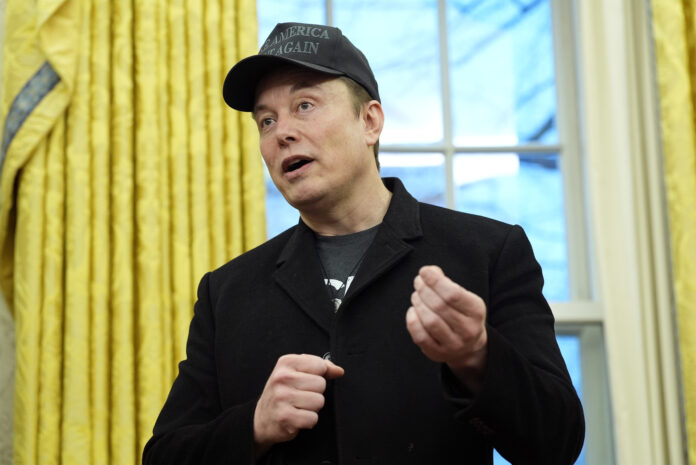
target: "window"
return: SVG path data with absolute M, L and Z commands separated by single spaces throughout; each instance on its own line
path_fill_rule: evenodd
M 367 55 L 379 84 L 386 120 L 380 143 L 381 176 L 397 176 L 418 200 L 522 225 L 529 237 L 545 277 L 544 292 L 556 314 L 558 340 L 576 388 L 584 402 L 588 431 L 586 446 L 577 463 L 610 463 L 612 452 L 607 389 L 602 341 L 602 315 L 592 303 L 582 186 L 575 90 L 571 2 L 567 0 L 378 0 L 258 0 L 259 40 L 263 42 L 277 22 L 297 21 L 336 25 Z M 285 203 L 267 175 L 267 213 L 269 237 L 297 223 L 298 213 Z
M 298 0 L 294 2 L 263 0 L 259 3 L 259 36 L 262 41 L 278 21 L 294 20 L 338 25 L 368 57 L 377 78 L 387 118 L 381 140 L 380 162 L 383 176 L 398 176 L 419 200 L 523 225 L 546 275 L 545 295 L 551 301 L 567 301 L 570 297 L 566 210 L 562 162 L 566 155 L 559 142 L 551 14 L 549 0 L 520 1 L 498 0 L 483 2 L 421 0 L 406 2 L 383 0 L 377 2 L 334 0 L 327 9 L 322 1 Z M 269 236 L 273 236 L 296 223 L 298 214 L 284 202 L 267 176 Z M 405 27 L 384 27 L 385 19 Z

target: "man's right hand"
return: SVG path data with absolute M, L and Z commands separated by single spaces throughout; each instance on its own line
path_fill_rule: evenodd
M 343 376 L 344 369 L 315 355 L 301 354 L 302 355 L 290 354 L 280 357 L 265 386 L 254 413 L 254 437 L 257 459 L 265 454 L 273 444 L 288 441 L 296 437 L 300 429 L 312 429 L 318 421 L 318 412 L 325 404 L 324 394 L 327 379 L 333 379 Z

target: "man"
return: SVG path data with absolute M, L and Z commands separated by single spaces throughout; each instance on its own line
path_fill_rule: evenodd
M 187 355 L 143 454 L 145 464 L 309 463 L 492 463 L 493 447 L 513 463 L 572 463 L 580 452 L 584 435 L 583 412 L 555 340 L 552 314 L 542 294 L 543 276 L 522 229 L 514 226 L 417 202 L 397 179 L 380 179 L 375 153 L 384 120 L 377 85 L 365 56 L 335 27 L 286 23 L 277 25 L 257 55 L 242 60 L 230 70 L 222 90 L 226 102 L 235 109 L 251 112 L 259 130 L 261 153 L 275 184 L 289 203 L 301 212 L 299 224 L 202 278 L 188 340 Z

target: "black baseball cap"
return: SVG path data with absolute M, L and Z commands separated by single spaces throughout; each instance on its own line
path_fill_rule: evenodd
M 290 64 L 332 75 L 349 77 L 362 86 L 374 100 L 380 101 L 377 83 L 365 55 L 349 41 L 338 28 L 322 25 L 298 23 L 278 23 L 259 50 L 258 54 L 245 58 L 232 67 L 228 73 L 223 85 L 223 98 L 230 107 L 242 111 L 253 111 L 256 87 L 261 79 L 269 72 L 281 66 Z

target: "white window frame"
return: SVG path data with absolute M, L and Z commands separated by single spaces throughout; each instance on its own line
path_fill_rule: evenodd
M 559 333 L 573 333 L 580 337 L 587 428 L 586 443 L 586 463 L 653 464 L 686 464 L 684 435 L 669 264 L 669 250 L 659 145 L 659 129 L 649 16 L 649 0 L 551 0 L 556 65 L 557 117 L 560 145 L 552 150 L 559 152 L 564 186 L 570 294 L 569 302 L 551 302 Z M 525 147 L 464 148 L 448 146 L 417 149 L 444 152 L 448 185 L 446 195 L 448 205 L 454 205 L 454 189 L 451 182 L 454 152 L 525 152 Z M 440 30 L 441 62 L 447 67 L 445 0 L 438 0 Z M 444 140 L 452 141 L 449 99 L 443 98 Z M 384 145 L 383 152 L 413 152 L 410 146 Z M 332 0 L 326 0 L 326 24 L 332 24 Z M 449 72 L 445 67 L 441 84 L 446 95 L 449 88 Z
M 602 309 L 612 408 L 615 464 L 687 464 L 683 425 L 673 299 L 670 274 L 669 245 L 659 135 L 659 118 L 648 0 L 572 0 L 571 14 L 577 36 L 579 115 L 582 132 L 585 187 L 594 254 L 593 271 L 597 299 Z
M 650 0 L 551 0 L 554 41 L 559 146 L 453 147 L 449 98 L 443 98 L 444 144 L 427 146 L 383 145 L 381 152 L 443 152 L 447 179 L 446 205 L 454 206 L 453 159 L 455 152 L 558 152 L 564 188 L 570 295 L 568 302 L 551 302 L 559 332 L 580 336 L 586 420 L 586 463 L 651 464 L 687 464 L 684 421 L 682 413 L 676 333 L 670 271 L 669 248 L 659 136 L 659 120 L 649 13 Z M 443 92 L 449 94 L 449 74 L 447 68 L 445 0 L 438 0 Z M 333 24 L 333 1 L 325 0 L 326 24 Z

